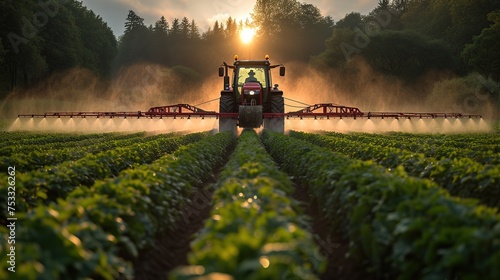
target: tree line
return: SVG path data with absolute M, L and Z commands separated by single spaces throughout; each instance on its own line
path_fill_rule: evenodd
M 326 47 L 323 52 L 312 59 L 313 64 L 322 67 L 346 68 L 353 59 L 362 57 L 375 69 L 385 74 L 393 75 L 406 80 L 414 80 L 430 69 L 450 70 L 460 74 L 465 74 L 471 71 L 477 71 L 500 82 L 500 1 L 490 0 L 379 0 L 377 7 L 366 16 L 356 12 L 349 13 L 335 24 L 331 36 L 325 41 Z
M 419 76 L 432 69 L 452 71 L 463 75 L 475 70 L 500 82 L 500 0 L 380 0 L 375 8 L 365 16 L 353 11 L 336 22 L 330 16 L 323 16 L 316 6 L 294 0 L 257 0 L 251 15 L 251 21 L 237 22 L 230 17 L 226 22 L 216 22 L 208 31 L 201 33 L 194 20 L 176 18 L 169 24 L 163 16 L 153 25 L 146 27 L 143 19 L 130 10 L 126 23 L 126 31 L 119 41 L 119 51 L 114 69 L 143 60 L 169 66 L 183 65 L 203 74 L 211 73 L 220 62 L 238 54 L 243 58 L 261 59 L 266 53 L 282 61 L 307 62 L 321 69 L 325 67 L 345 70 L 353 59 L 362 58 L 376 71 L 408 81 L 416 81 Z M 253 28 L 257 30 L 256 38 L 247 46 L 242 46 L 238 34 L 244 28 Z
M 322 50 L 324 40 L 330 35 L 334 21 L 329 17 L 322 16 L 320 10 L 312 5 L 289 0 L 273 1 L 258 1 L 252 14 L 252 20 L 238 21 L 230 17 L 224 22 L 216 21 L 207 31 L 201 31 L 196 22 L 185 17 L 181 19 L 176 18 L 169 22 L 164 16 L 148 26 L 141 16 L 130 10 L 124 22 L 125 33 L 117 39 L 104 20 L 77 0 L 35 0 L 23 1 L 7 0 L 0 7 L 0 66 L 4 74 L 0 78 L 0 87 L 4 90 L 22 86 L 30 86 L 56 72 L 76 67 L 81 67 L 89 69 L 101 77 L 110 78 L 125 67 L 138 63 L 152 63 L 171 67 L 176 66 L 187 77 L 193 78 L 213 72 L 223 60 L 231 60 L 234 54 L 240 54 L 241 58 L 263 59 L 265 54 L 276 54 L 282 60 L 292 60 L 307 61 L 311 55 Z M 256 38 L 249 46 L 242 46 L 238 33 L 244 28 L 254 28 L 260 30 Z
M 496 0 L 379 0 L 378 5 L 367 16 L 356 12 L 349 13 L 343 18 L 337 21 L 330 36 L 325 42 L 325 49 L 319 54 L 312 57 L 310 63 L 323 71 L 334 69 L 342 77 L 336 82 L 343 91 L 355 96 L 366 90 L 379 95 L 390 106 L 401 107 L 401 102 L 424 105 L 427 110 L 446 110 L 484 114 L 500 120 L 500 1 Z M 363 80 L 365 85 L 358 86 L 358 80 Z M 374 72 L 365 71 L 365 64 Z M 366 72 L 372 77 L 364 77 Z
M 333 20 L 329 17 L 322 16 L 318 8 L 310 4 L 302 4 L 297 1 L 284 0 L 275 2 L 272 6 L 263 5 L 261 0 L 257 2 L 252 14 L 252 20 L 238 21 L 230 17 L 224 22 L 217 21 L 206 32 L 200 32 L 196 22 L 185 17 L 181 19 L 175 18 L 169 24 L 163 16 L 153 24 L 146 26 L 143 19 L 133 11 L 129 11 L 125 25 L 126 30 L 119 41 L 119 53 L 115 62 L 115 69 L 142 61 L 157 63 L 168 66 L 183 65 L 203 74 L 207 74 L 214 71 L 223 60 L 230 60 L 235 54 L 239 54 L 242 59 L 263 59 L 266 54 L 275 54 L 282 60 L 307 61 L 312 54 L 320 52 L 323 48 L 324 40 L 330 35 L 333 25 Z M 248 46 L 242 46 L 239 35 L 243 28 L 250 28 L 258 30 L 256 37 Z
M 196 21 L 187 17 L 178 18 L 168 21 L 164 16 L 148 26 L 141 16 L 130 10 L 125 19 L 125 33 L 117 39 L 104 20 L 76 0 L 34 0 L 26 1 L 4 0 L 0 8 L 0 65 L 3 74 L 0 79 L 1 89 L 11 89 L 17 86 L 29 86 L 55 72 L 76 67 L 83 67 L 91 70 L 101 77 L 110 78 L 123 68 L 135 64 L 145 62 L 179 68 L 189 81 L 212 73 L 223 60 L 230 60 L 235 53 L 242 58 L 260 59 L 269 54 L 281 62 L 295 61 L 308 63 L 320 69 L 335 69 L 349 72 L 353 60 L 363 59 L 377 72 L 411 82 L 430 69 L 448 70 L 464 75 L 472 70 L 500 81 L 500 0 L 380 0 L 375 8 L 365 16 L 353 11 L 335 23 L 330 16 L 324 16 L 316 6 L 294 0 L 257 0 L 251 15 L 251 20 L 238 22 L 230 16 L 225 22 L 216 21 L 207 31 L 200 30 Z M 238 33 L 244 28 L 255 28 L 257 32 L 255 39 L 248 45 L 242 45 Z
M 197 72 L 203 72 L 207 66 L 215 69 L 218 64 L 208 66 L 207 59 L 211 61 L 213 58 L 212 51 L 217 51 L 217 46 L 230 47 L 238 35 L 238 31 L 246 25 L 242 22 L 238 23 L 230 17 L 226 21 L 225 25 L 216 21 L 214 25 L 205 32 L 201 32 L 195 20 L 189 20 L 186 16 L 181 19 L 175 18 L 169 23 L 163 16 L 154 23 L 148 26 L 144 23 L 144 19 L 131 10 L 128 14 L 125 24 L 125 32 L 119 39 L 119 51 L 113 66 L 115 70 L 138 63 L 153 63 L 171 67 L 181 65 Z
M 2 90 L 11 90 L 18 86 L 30 86 L 51 74 L 55 72 L 76 67 L 88 68 L 103 77 L 109 77 L 112 61 L 117 53 L 117 41 L 112 31 L 104 20 L 86 7 L 80 1 L 72 0 L 30 0 L 26 1 L 8 0 L 3 0 L 0 6 L 0 68 L 2 72 L 0 83 Z

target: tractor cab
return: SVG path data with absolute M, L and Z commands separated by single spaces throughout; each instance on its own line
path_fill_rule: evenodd
M 282 65 L 271 65 L 268 55 L 264 60 L 239 60 L 236 55 L 233 65 L 228 65 L 225 61 L 219 69 L 219 76 L 224 77 L 224 88 L 221 92 L 220 107 L 220 113 L 238 113 L 237 118 L 223 117 L 219 118 L 219 128 L 221 131 L 228 130 L 235 130 L 237 126 L 245 128 L 260 128 L 262 125 L 270 127 L 272 123 L 278 122 L 277 127 L 272 130 L 284 131 L 284 119 L 271 121 L 263 118 L 265 113 L 284 113 L 283 92 L 279 90 L 277 85 L 272 86 L 271 71 L 273 68 L 280 67 L 280 76 L 285 76 L 285 67 Z

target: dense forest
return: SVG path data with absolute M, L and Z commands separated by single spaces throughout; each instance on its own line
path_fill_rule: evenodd
M 79 1 L 56 0 L 50 1 L 28 1 L 4 0 L 0 6 L 0 63 L 2 71 L 1 79 L 3 88 L 12 89 L 17 86 L 27 86 L 32 85 L 56 72 L 76 67 L 81 67 L 89 69 L 99 75 L 105 76 L 109 75 L 112 62 L 117 53 L 117 41 L 113 33 L 102 18 L 82 5 Z
M 73 68 L 87 69 L 102 79 L 110 81 L 125 69 L 141 62 L 168 67 L 178 72 L 187 83 L 195 83 L 203 77 L 213 75 L 220 62 L 230 60 L 235 53 L 243 59 L 264 57 L 267 53 L 281 62 L 306 64 L 323 73 L 334 71 L 351 84 L 345 88 L 352 90 L 356 89 L 349 77 L 355 77 L 362 67 L 369 67 L 373 73 L 396 80 L 405 86 L 419 84 L 423 76 L 439 72 L 434 81 L 440 83 L 427 90 L 438 97 L 447 86 L 460 94 L 474 92 L 479 82 L 487 95 L 498 101 L 498 83 L 500 79 L 500 0 L 380 0 L 369 14 L 363 15 L 353 11 L 335 22 L 330 16 L 323 15 L 316 6 L 294 0 L 258 0 L 251 12 L 251 20 L 237 21 L 230 17 L 224 22 L 216 22 L 207 31 L 200 30 L 195 20 L 187 17 L 170 19 L 162 17 L 153 23 L 145 23 L 143 18 L 132 10 L 124 18 L 125 33 L 116 38 L 104 19 L 75 0 L 20 1 L 4 0 L 0 8 L 0 92 L 6 93 L 16 88 L 32 87 L 51 76 Z M 239 33 L 245 27 L 256 28 L 256 37 L 250 45 L 240 43 Z

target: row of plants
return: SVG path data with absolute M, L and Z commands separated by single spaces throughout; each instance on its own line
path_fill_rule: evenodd
M 57 165 L 48 167 L 27 173 L 17 172 L 16 177 L 16 207 L 17 211 L 24 211 L 40 203 L 47 204 L 60 198 L 64 198 L 77 187 L 82 187 L 91 186 L 96 180 L 116 176 L 120 171 L 137 165 L 148 164 L 159 158 L 165 154 L 173 152 L 181 146 L 198 141 L 208 136 L 209 132 L 195 133 L 177 137 L 161 137 L 161 134 L 153 140 L 143 143 L 139 143 L 126 147 L 120 147 L 95 154 L 87 154 L 86 156 L 75 161 L 67 161 Z M 0 221 L 5 222 L 5 204 L 0 204 L 1 217 Z M 0 192 L 0 199 L 6 199 L 7 195 L 7 190 L 3 189 Z M 6 174 L 1 174 L 0 179 L 7 183 Z
M 429 133 L 421 133 L 399 132 L 396 131 L 392 132 L 384 133 L 387 138 L 395 140 L 418 140 L 430 144 L 434 144 L 438 145 L 443 144 L 454 147 L 461 148 L 468 148 L 472 145 L 490 145 L 495 143 L 499 143 L 500 139 L 500 135 L 492 133 L 463 133 L 451 134 Z M 364 135 L 374 135 L 371 133 L 358 133 Z
M 7 131 L 7 128 L 6 128 L 2 130 L 0 125 L 0 149 L 6 146 L 12 145 L 13 143 L 30 137 L 32 138 L 41 137 L 45 137 L 45 135 L 41 134 L 33 134 L 33 135 L 26 131 Z
M 142 132 L 141 133 L 129 134 L 115 133 L 111 133 L 89 134 L 88 136 L 78 140 L 68 140 L 67 138 L 72 136 L 74 134 L 61 134 L 56 136 L 52 136 L 49 143 L 43 144 L 20 144 L 16 141 L 10 141 L 11 145 L 6 145 L 0 149 L 0 156 L 9 156 L 14 155 L 18 153 L 25 153 L 26 151 L 35 152 L 51 151 L 59 149 L 78 147 L 83 147 L 96 144 L 100 142 L 107 141 L 115 139 L 116 140 L 129 138 L 136 137 L 144 137 L 146 133 Z
M 500 218 L 495 209 L 479 205 L 476 200 L 451 197 L 447 191 L 428 180 L 407 176 L 401 167 L 391 172 L 377 164 L 370 161 L 360 161 L 296 138 L 265 131 L 261 137 L 267 149 L 284 170 L 308 186 L 310 192 L 333 228 L 340 228 L 350 242 L 350 252 L 351 256 L 368 264 L 378 278 L 391 279 L 498 279 L 500 275 Z
M 63 135 L 60 133 L 37 132 L 25 131 L 8 131 L 6 126 L 6 128 L 2 130 L 0 130 L 0 148 L 3 147 L 7 146 L 12 145 L 13 142 L 24 141 L 30 141 L 29 139 L 38 141 L 38 139 L 55 136 L 56 135 Z
M 181 267 L 171 275 L 171 279 L 217 279 L 209 277 L 228 277 L 222 279 L 317 279 L 317 275 L 324 267 L 323 258 L 316 247 L 305 216 L 301 214 L 297 201 L 291 198 L 293 190 L 292 184 L 286 174 L 278 170 L 277 166 L 262 145 L 256 133 L 252 130 L 244 130 L 240 136 L 235 150 L 219 177 L 213 199 L 213 208 L 204 227 L 192 244 L 192 252 L 189 256 L 190 267 Z M 204 276 L 208 278 L 196 278 Z
M 9 279 L 131 279 L 135 277 L 132 265 L 138 256 L 138 251 L 148 248 L 153 244 L 157 233 L 167 229 L 175 229 L 178 222 L 182 220 L 183 210 L 189 204 L 196 190 L 202 187 L 207 180 L 211 180 L 215 169 L 225 164 L 226 152 L 235 144 L 235 138 L 230 132 L 207 137 L 195 143 L 180 147 L 172 154 L 167 154 L 151 164 L 138 166 L 124 170 L 116 177 L 97 182 L 89 188 L 77 188 L 64 199 L 60 199 L 47 205 L 41 204 L 26 213 L 18 212 L 20 222 L 16 226 L 16 256 L 20 257 L 14 274 L 7 271 L 8 249 L 6 227 L 0 228 L 2 235 L 0 246 L 0 278 L 6 278 L 8 272 Z
M 42 168 L 47 165 L 56 165 L 65 161 L 76 160 L 83 157 L 88 154 L 93 154 L 119 147 L 123 147 L 143 142 L 154 140 L 160 137 L 168 137 L 168 135 L 160 135 L 145 137 L 143 133 L 138 134 L 116 135 L 106 134 L 99 138 L 92 138 L 79 141 L 65 142 L 63 137 L 60 141 L 49 145 L 43 145 L 39 147 L 27 147 L 22 151 L 18 151 L 6 156 L 0 157 L 0 169 L 5 169 L 9 166 L 16 166 L 17 169 L 26 172 Z M 55 143 L 58 147 L 52 147 Z
M 396 148 L 407 150 L 412 152 L 421 153 L 428 157 L 432 157 L 437 159 L 448 158 L 461 158 L 466 157 L 483 164 L 500 164 L 500 137 L 488 137 L 489 140 L 483 139 L 485 134 L 470 134 L 450 135 L 412 134 L 402 133 L 376 134 L 360 133 L 355 133 L 345 134 L 328 132 L 327 135 L 338 138 L 341 138 L 353 141 L 368 142 L 378 146 Z
M 61 143 L 62 141 L 66 143 L 88 139 L 93 138 L 98 138 L 102 136 L 102 133 L 87 134 L 65 133 L 44 133 L 22 132 L 3 132 L 0 136 L 0 140 L 2 140 L 0 147 L 0 156 L 9 155 L 17 150 L 22 151 L 28 148 L 32 148 L 38 145 L 47 145 Z M 111 135 L 116 135 L 119 133 L 108 133 Z
M 381 147 L 368 141 L 353 141 L 328 135 L 314 134 L 292 131 L 289 136 L 305 140 L 351 157 L 363 160 L 372 160 L 390 169 L 394 169 L 401 165 L 408 174 L 421 178 L 426 178 L 430 179 L 449 191 L 451 194 L 462 197 L 477 198 L 483 203 L 492 207 L 500 207 L 500 169 L 500 165 L 483 165 L 469 158 L 444 158 L 439 160 L 432 157 L 426 157 L 425 155 L 395 148 L 387 147 Z

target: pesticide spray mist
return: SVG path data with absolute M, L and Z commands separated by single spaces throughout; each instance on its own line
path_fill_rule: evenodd
M 204 80 L 200 78 L 198 83 L 190 84 L 186 82 L 186 69 L 176 69 L 150 64 L 138 64 L 121 70 L 111 82 L 102 81 L 90 72 L 84 69 L 74 69 L 53 76 L 37 86 L 28 90 L 17 90 L 11 93 L 0 106 L 3 113 L 1 118 L 14 120 L 9 130 L 49 131 L 68 132 L 104 132 L 121 131 L 125 132 L 146 131 L 163 133 L 177 131 L 187 132 L 204 131 L 217 129 L 218 124 L 215 118 L 164 118 L 160 119 L 134 118 L 97 118 L 93 117 L 81 118 L 17 118 L 17 114 L 43 114 L 47 112 L 144 112 L 152 107 L 185 103 L 196 105 L 212 100 L 201 107 L 206 110 L 218 111 L 218 98 L 220 85 L 216 85 L 217 79 L 211 79 Z
M 121 70 L 111 82 L 99 79 L 89 71 L 84 69 L 74 69 L 54 75 L 33 89 L 13 91 L 0 106 L 4 118 L 14 119 L 10 130 L 54 131 L 77 132 L 146 131 L 162 132 L 183 131 L 188 132 L 218 129 L 218 120 L 214 118 L 173 119 L 169 118 L 158 119 L 112 118 L 17 118 L 18 114 L 41 114 L 45 112 L 58 111 L 94 112 L 99 111 L 131 112 L 146 111 L 151 107 L 185 103 L 198 106 L 207 111 L 218 111 L 220 93 L 222 82 L 215 74 L 204 79 L 191 73 L 185 68 L 172 68 L 151 64 L 137 64 Z M 476 112 L 457 111 L 451 100 L 428 98 L 436 82 L 452 77 L 451 73 L 429 72 L 412 85 L 395 78 L 375 72 L 363 60 L 355 59 L 342 71 L 331 70 L 323 72 L 301 63 L 291 62 L 285 63 L 288 72 L 284 78 L 273 72 L 273 84 L 277 83 L 284 92 L 285 102 L 285 112 L 293 112 L 313 104 L 324 103 L 331 103 L 357 107 L 363 112 L 452 112 L 482 114 L 483 119 L 369 119 L 365 118 L 323 119 L 308 119 L 290 118 L 285 121 L 285 130 L 315 131 L 324 130 L 343 132 L 357 131 L 377 133 L 381 132 L 396 131 L 423 133 L 443 133 L 488 132 L 492 127 L 486 120 L 495 109 L 493 105 L 483 106 Z M 279 58 L 271 62 L 279 63 Z M 192 84 L 193 79 L 200 81 Z
M 453 74 L 445 72 L 430 71 L 411 84 L 390 76 L 383 75 L 373 70 L 362 59 L 355 59 L 349 64 L 349 68 L 342 71 L 331 70 L 323 72 L 299 63 L 287 63 L 287 77 L 281 78 L 280 87 L 284 90 L 285 102 L 285 112 L 292 112 L 310 105 L 321 103 L 331 103 L 360 108 L 363 113 L 374 112 L 413 112 L 429 113 L 433 112 L 475 114 L 481 114 L 484 118 L 417 119 L 401 119 L 388 118 L 382 119 L 354 118 L 329 118 L 308 119 L 292 118 L 285 120 L 285 130 L 314 131 L 324 130 L 342 132 L 361 132 L 378 133 L 396 131 L 419 133 L 463 133 L 490 132 L 493 126 L 486 120 L 493 119 L 495 105 L 487 103 L 473 111 L 463 111 L 469 108 L 458 107 L 451 99 L 443 99 L 438 101 L 430 96 L 436 82 L 451 78 Z

